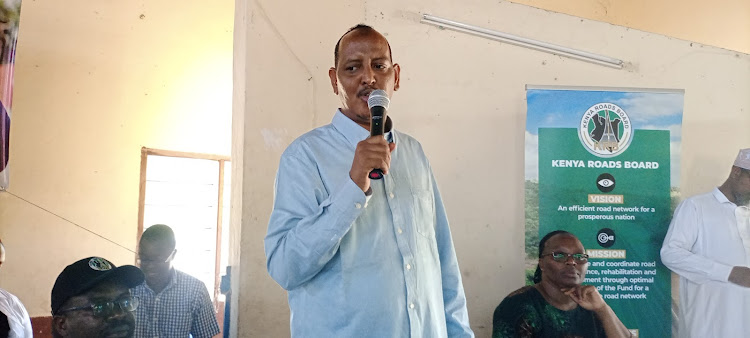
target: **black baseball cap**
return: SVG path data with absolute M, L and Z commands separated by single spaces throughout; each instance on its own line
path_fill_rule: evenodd
M 144 274 L 140 269 L 132 265 L 128 265 L 117 267 L 106 259 L 99 257 L 89 257 L 78 261 L 67 266 L 58 276 L 52 290 L 51 297 L 51 306 L 53 315 L 57 313 L 65 302 L 72 297 L 82 294 L 104 281 L 112 280 L 120 282 L 129 288 L 139 285 L 144 281 Z

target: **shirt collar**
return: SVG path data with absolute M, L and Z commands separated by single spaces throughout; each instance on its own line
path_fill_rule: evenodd
M 158 293 L 161 294 L 170 289 L 177 283 L 176 279 L 178 278 L 176 271 L 176 269 L 172 268 L 170 274 L 171 272 L 171 275 L 168 283 L 163 290 L 162 290 Z M 144 285 L 152 294 L 157 295 L 159 295 L 151 289 L 148 285 L 146 281 L 144 280 L 142 285 Z
M 338 108 L 332 120 L 332 125 L 342 134 L 353 147 L 356 147 L 359 142 L 370 136 L 370 132 L 359 125 L 346 116 Z M 385 133 L 385 138 L 391 142 L 395 141 L 392 134 L 393 128 L 392 128 Z M 386 116 L 386 127 L 393 125 L 390 116 Z
M 730 203 L 734 205 L 734 203 L 728 200 L 728 198 L 720 191 L 718 187 L 713 190 L 713 194 L 716 199 L 717 199 L 719 203 Z

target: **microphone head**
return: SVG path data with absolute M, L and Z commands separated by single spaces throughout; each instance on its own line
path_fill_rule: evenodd
M 387 94 L 384 90 L 378 89 L 371 92 L 368 98 L 368 108 L 371 109 L 377 106 L 383 107 L 386 111 L 388 109 L 390 101 Z

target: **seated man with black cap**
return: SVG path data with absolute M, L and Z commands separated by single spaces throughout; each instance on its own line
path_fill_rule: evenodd
M 78 261 L 66 267 L 58 276 L 51 293 L 51 303 L 53 319 L 52 326 L 53 337 L 133 337 L 135 322 L 134 311 L 139 303 L 130 293 L 129 289 L 143 282 L 144 276 L 140 269 L 131 265 L 117 267 L 106 259 L 98 257 L 90 257 Z

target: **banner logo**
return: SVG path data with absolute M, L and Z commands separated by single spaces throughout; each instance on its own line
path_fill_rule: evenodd
M 605 193 L 610 192 L 614 189 L 616 184 L 615 179 L 611 174 L 607 173 L 603 173 L 597 177 L 597 179 L 596 183 L 597 187 L 600 191 Z
M 584 113 L 579 126 L 578 136 L 585 149 L 595 156 L 607 158 L 616 156 L 625 151 L 632 140 L 633 132 L 631 122 L 628 116 L 623 109 L 612 103 L 599 103 L 592 106 Z
M 614 231 L 608 228 L 603 228 L 598 232 L 597 237 L 597 241 L 600 246 L 607 248 L 612 246 L 615 242 L 615 235 Z

